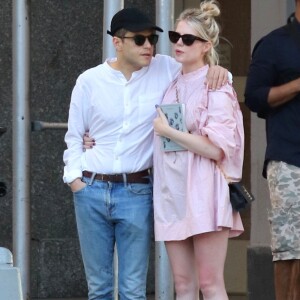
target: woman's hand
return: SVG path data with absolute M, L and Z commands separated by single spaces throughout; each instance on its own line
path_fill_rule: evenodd
M 167 119 L 165 115 L 159 107 L 156 107 L 158 115 L 153 122 L 154 131 L 157 135 L 166 137 L 172 140 L 182 146 L 186 149 L 197 154 L 205 157 L 211 159 L 218 161 L 222 160 L 224 154 L 222 149 L 216 146 L 211 142 L 207 136 L 202 136 L 194 134 L 191 134 L 187 132 L 183 132 L 175 129 L 170 126 Z
M 95 140 L 96 139 L 94 139 L 89 136 L 89 132 L 86 132 L 83 137 L 83 147 L 84 151 L 87 149 L 92 149 L 95 144 L 96 146 Z
M 162 136 L 168 137 L 167 134 L 168 130 L 171 128 L 165 115 L 159 106 L 156 106 L 156 108 L 158 115 L 154 120 L 153 123 L 154 131 L 157 135 Z

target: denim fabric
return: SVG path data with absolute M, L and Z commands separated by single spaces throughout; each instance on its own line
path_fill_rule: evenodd
M 118 255 L 118 279 L 119 299 L 123 300 L 146 299 L 146 283 L 151 240 L 153 232 L 153 217 L 152 184 L 129 184 L 99 181 L 95 180 L 92 185 L 88 185 L 84 188 L 74 193 L 74 199 L 76 218 L 80 244 L 88 286 L 89 294 L 89 300 L 96 300 L 100 299 L 113 300 L 114 289 L 113 270 L 113 259 L 114 245 L 116 242 Z M 83 182 L 89 182 L 89 178 L 83 178 Z

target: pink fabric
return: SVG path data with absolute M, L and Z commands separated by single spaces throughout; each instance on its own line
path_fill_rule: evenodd
M 155 240 L 159 241 L 178 240 L 183 240 L 193 235 L 220 230 L 224 227 L 230 228 L 230 237 L 239 236 L 243 231 L 243 227 L 239 213 L 233 211 L 229 199 L 228 184 L 221 171 L 212 160 L 204 158 L 189 151 L 167 152 L 162 152 L 160 137 L 155 136 L 154 141 L 154 198 Z M 211 141 L 223 149 L 225 157 L 222 163 L 222 168 L 227 175 L 237 180 L 241 179 L 244 148 L 244 135 L 242 117 L 238 102 L 232 86 L 228 84 L 216 91 L 207 91 L 204 81 L 209 66 L 205 66 L 197 71 L 183 75 L 179 75 L 178 79 L 171 85 L 163 99 L 163 103 L 174 103 L 176 99 L 175 88 L 176 83 L 179 93 L 179 101 L 186 104 L 186 124 L 188 129 L 192 134 L 207 135 Z

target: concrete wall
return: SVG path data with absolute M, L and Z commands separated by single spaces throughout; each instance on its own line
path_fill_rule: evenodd
M 267 210 L 269 206 L 269 199 L 266 180 L 263 179 L 261 174 L 264 159 L 265 145 L 265 121 L 261 119 L 257 118 L 256 114 L 251 114 L 251 182 L 252 190 L 257 198 L 258 200 L 252 205 L 252 211 L 251 244 L 260 245 L 269 245 L 270 240 L 267 219 Z M 258 0 L 252 0 L 251 25 L 251 50 L 260 38 L 274 29 L 285 24 L 287 17 L 287 1 L 277 0 L 266 0 L 262 1 Z
M 275 299 L 274 291 L 273 272 L 272 257 L 270 247 L 270 238 L 268 218 L 268 210 L 270 205 L 268 189 L 266 180 L 261 177 L 266 142 L 265 131 L 265 121 L 259 118 L 253 113 L 251 116 L 251 183 L 252 191 L 256 198 L 252 206 L 251 215 L 251 234 L 250 245 L 248 249 L 248 282 L 249 300 L 271 300 Z M 294 11 L 295 4 L 294 0 L 263 0 L 251 0 L 251 50 L 260 38 L 274 29 L 284 25 L 291 12 Z

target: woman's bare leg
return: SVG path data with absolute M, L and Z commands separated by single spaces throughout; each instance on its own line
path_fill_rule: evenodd
M 172 270 L 175 286 L 176 296 L 176 300 L 199 300 L 199 288 L 197 282 L 197 276 L 195 273 L 195 264 L 193 243 L 193 239 L 191 238 L 181 241 L 175 241 L 165 242 Z
M 198 235 L 193 237 L 194 242 L 194 246 L 195 260 L 199 283 L 198 283 L 201 291 L 203 295 L 204 300 L 228 300 L 228 298 L 225 287 L 224 278 L 224 267 L 227 251 L 229 231 L 228 229 L 224 229 L 224 230 L 216 232 L 212 232 Z

